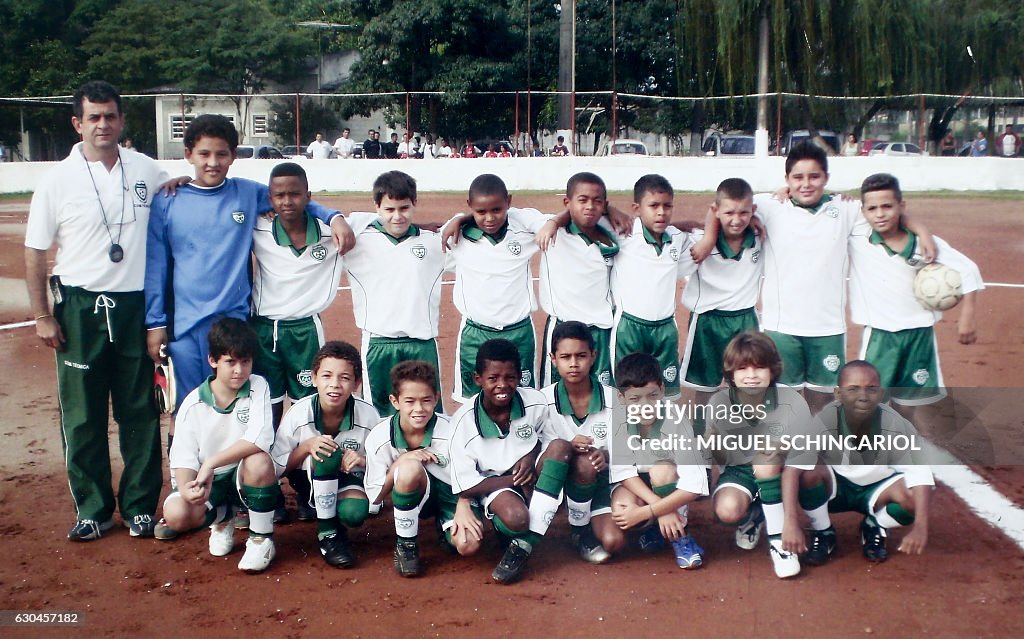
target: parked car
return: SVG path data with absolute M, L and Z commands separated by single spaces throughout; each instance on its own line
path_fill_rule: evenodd
M 870 152 L 870 156 L 886 155 L 889 156 L 918 156 L 923 155 L 922 150 L 916 144 L 901 142 L 890 142 L 886 143 L 880 143 L 875 145 Z
M 751 135 L 741 134 L 712 134 L 707 138 L 702 146 L 702 151 L 705 156 L 720 156 L 724 155 L 737 156 L 753 156 L 755 152 L 755 137 Z
M 285 158 L 294 159 L 310 158 L 310 154 L 306 153 L 304 147 L 293 145 L 286 145 L 281 148 L 281 153 Z
M 879 144 L 886 142 L 880 139 L 866 139 L 861 142 L 861 148 L 858 155 L 863 156 L 868 156 L 873 148 Z
M 363 142 L 357 141 L 354 145 L 351 157 L 354 158 L 363 158 Z
M 238 145 L 236 155 L 236 159 L 284 159 L 284 155 L 282 154 L 281 150 L 276 147 L 269 145 Z
M 787 155 L 792 148 L 797 145 L 810 139 L 810 133 L 806 130 L 795 130 L 787 133 L 783 138 L 781 147 L 779 151 L 780 155 Z M 836 133 L 825 130 L 819 130 L 818 134 L 832 149 L 828 152 L 833 154 L 838 153 L 841 146 L 841 141 L 839 137 Z
M 649 155 L 646 145 L 640 140 L 622 138 L 614 141 L 609 141 L 604 143 L 596 155 L 600 157 L 609 156 L 632 155 Z

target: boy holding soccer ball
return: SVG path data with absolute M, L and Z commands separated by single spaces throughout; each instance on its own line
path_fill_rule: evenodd
M 861 188 L 863 220 L 849 237 L 850 273 L 850 305 L 852 321 L 865 327 L 859 356 L 878 367 L 882 388 L 890 388 L 892 400 L 896 407 L 908 407 L 902 412 L 915 413 L 913 407 L 935 403 L 945 396 L 933 324 L 941 317 L 941 312 L 924 307 L 913 295 L 914 278 L 925 264 L 919 249 L 917 236 L 905 227 L 902 218 L 906 208 L 898 180 L 890 174 L 880 173 L 865 178 Z M 936 261 L 960 272 L 963 296 L 958 326 L 959 343 L 970 344 L 976 342 L 975 309 L 977 293 L 984 285 L 977 265 L 939 237 L 934 237 L 937 250 Z M 920 429 L 925 425 L 912 414 L 906 414 Z

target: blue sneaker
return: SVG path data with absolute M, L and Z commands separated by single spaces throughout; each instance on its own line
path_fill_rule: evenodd
M 647 553 L 654 553 L 662 550 L 666 547 L 666 542 L 660 531 L 660 529 L 656 523 L 645 530 L 639 538 L 638 543 L 641 551 Z
M 671 542 L 675 555 L 677 566 L 683 569 L 695 569 L 702 566 L 704 550 L 700 547 L 692 536 L 687 535 Z

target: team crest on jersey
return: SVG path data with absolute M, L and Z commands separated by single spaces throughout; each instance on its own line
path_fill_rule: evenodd
M 785 429 L 784 425 L 780 422 L 764 422 L 764 425 L 769 434 L 774 437 L 781 437 L 785 433 Z
M 522 250 L 522 246 L 520 242 L 513 240 L 508 243 L 508 249 L 512 255 L 517 256 L 521 254 Z
M 598 374 L 598 378 L 601 384 L 606 385 L 611 385 L 611 373 L 608 371 L 603 371 Z
M 751 253 L 751 261 L 756 264 L 759 260 L 761 255 L 761 251 L 760 250 L 756 250 Z
M 447 467 L 449 463 L 449 459 L 443 454 L 439 453 L 435 453 L 435 455 L 437 462 L 436 462 L 439 467 L 443 468 Z
M 525 369 L 521 371 L 520 386 L 528 387 L 532 385 L 532 374 L 530 370 L 525 370 Z
M 140 202 L 145 203 L 148 197 L 148 186 L 144 181 L 140 180 L 135 183 L 134 187 L 134 191 Z
M 913 373 L 912 378 L 915 383 L 922 386 L 928 382 L 930 378 L 930 374 L 928 370 L 923 368 L 919 369 Z
M 342 447 L 348 450 L 358 451 L 359 447 L 359 442 L 352 439 L 347 439 L 342 443 Z
M 327 255 L 327 250 L 322 244 L 318 244 L 313 246 L 310 252 L 310 254 L 316 261 L 321 262 L 325 259 Z
M 302 371 L 298 372 L 296 376 L 298 383 L 304 387 L 311 387 L 313 379 L 312 371 L 307 369 Z
M 247 406 L 237 410 L 235 414 L 238 421 L 243 424 L 247 424 L 249 420 L 249 407 Z
M 679 259 L 679 253 L 678 248 L 673 246 L 669 252 L 670 257 L 672 261 L 677 262 Z
M 236 211 L 231 214 L 232 219 L 238 224 L 243 224 L 245 221 L 245 213 L 241 211 Z
M 831 355 L 826 356 L 822 361 L 823 366 L 830 372 L 835 372 L 839 369 L 840 363 L 840 359 L 838 355 L 834 354 L 829 354 Z
M 603 423 L 599 423 L 594 425 L 592 430 L 595 438 L 598 439 L 607 439 L 608 429 L 607 424 Z
M 823 213 L 829 217 L 836 220 L 839 216 L 839 211 L 836 205 L 831 202 L 825 204 L 821 211 Z
M 421 260 L 425 258 L 427 251 L 424 245 L 421 244 L 417 244 L 410 248 L 412 254 L 417 258 Z
M 524 440 L 528 439 L 532 436 L 534 432 L 532 426 L 528 424 L 524 424 L 517 427 L 516 432 L 517 437 Z
M 678 369 L 676 365 L 671 365 L 663 370 L 663 376 L 666 382 L 671 383 L 675 382 L 678 373 Z
M 660 450 L 652 451 L 653 456 L 657 459 L 662 460 L 670 460 L 673 454 L 671 450 L 661 449 Z M 665 448 L 669 448 L 667 445 Z
M 332 509 L 336 506 L 337 498 L 336 493 L 328 492 L 328 493 L 317 495 L 315 497 L 316 505 L 322 509 L 326 509 L 328 510 Z

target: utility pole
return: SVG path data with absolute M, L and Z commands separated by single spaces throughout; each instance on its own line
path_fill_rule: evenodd
M 768 153 L 769 141 L 767 127 L 767 104 L 768 80 L 769 30 L 767 3 L 762 8 L 759 32 L 758 65 L 758 93 L 762 95 L 758 96 L 757 121 L 757 128 L 755 132 L 755 157 L 767 157 Z

